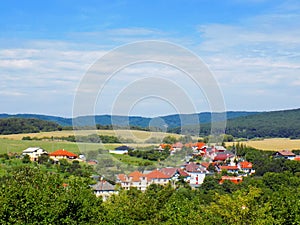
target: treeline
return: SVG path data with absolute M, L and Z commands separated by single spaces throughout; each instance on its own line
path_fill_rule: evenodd
M 6 119 L 0 119 L 0 134 L 6 135 L 10 134 L 29 133 L 45 132 L 62 130 L 62 127 L 56 123 L 37 119 L 33 119 L 13 118 L 8 118 Z
M 170 156 L 170 152 L 168 148 L 165 149 L 161 151 L 159 151 L 153 148 L 153 146 L 146 148 L 148 147 L 137 149 L 132 149 L 128 150 L 128 155 L 134 157 L 140 158 L 152 161 L 162 161 L 166 159 L 166 158 Z
M 43 137 L 41 138 L 26 136 L 23 137 L 22 140 L 53 140 L 57 141 L 58 140 L 72 142 L 76 142 L 95 143 L 121 143 L 121 140 L 117 137 L 116 136 L 104 135 L 91 134 L 91 135 L 84 136 L 80 135 L 76 136 L 74 135 L 70 135 L 66 137 Z

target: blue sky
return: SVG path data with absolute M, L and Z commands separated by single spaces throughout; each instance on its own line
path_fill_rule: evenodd
M 92 64 L 112 49 L 128 43 L 144 40 L 161 40 L 171 42 L 187 48 L 199 56 L 208 66 L 214 75 L 223 94 L 226 110 L 241 110 L 256 111 L 298 108 L 300 100 L 300 2 L 296 0 L 233 0 L 216 1 L 211 0 L 169 1 L 78 1 L 64 0 L 42 1 L 28 1 L 6 0 L 1 2 L 0 13 L 0 100 L 2 113 L 38 113 L 71 117 L 74 97 L 81 80 Z M 180 88 L 190 96 L 197 112 L 211 110 L 204 93 L 200 94 L 187 83 L 179 71 L 160 65 L 137 65 L 122 70 L 106 87 L 106 91 L 95 104 L 95 114 L 111 114 L 113 106 L 118 109 L 115 113 L 151 116 L 179 113 L 168 99 L 145 97 L 140 89 L 137 94 L 142 99 L 137 103 L 122 101 L 132 106 L 130 112 L 124 112 L 113 103 L 123 89 L 139 77 L 154 76 L 176 81 Z M 182 113 L 194 113 L 187 110 Z M 168 89 L 167 85 L 161 88 Z

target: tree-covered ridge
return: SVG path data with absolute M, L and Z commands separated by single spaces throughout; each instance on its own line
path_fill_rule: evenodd
M 189 125 L 193 124 L 197 120 L 201 123 L 208 123 L 211 121 L 212 113 L 208 112 L 201 112 L 203 113 L 189 114 L 177 114 L 158 117 L 153 118 L 138 116 L 129 116 L 107 115 L 83 116 L 78 117 L 74 118 L 65 118 L 57 116 L 53 116 L 34 114 L 17 114 L 13 115 L 7 114 L 0 114 L 0 118 L 31 118 L 54 122 L 59 124 L 62 126 L 72 126 L 74 121 L 75 126 L 92 126 L 94 127 L 96 123 L 100 127 L 104 129 L 112 129 L 112 125 L 115 127 L 135 127 L 139 129 L 148 129 L 150 121 L 159 120 L 157 121 L 163 120 L 166 125 L 171 128 L 177 127 L 183 125 Z M 233 118 L 241 117 L 259 113 L 255 112 L 237 111 L 238 112 L 228 111 L 226 115 L 228 119 Z M 155 127 L 160 127 L 164 124 L 157 123 Z M 219 113 L 215 113 L 217 118 Z M 221 121 L 224 117 L 220 117 Z M 182 118 L 185 122 L 181 121 Z M 155 124 L 151 124 L 152 126 Z
M 60 130 L 62 129 L 60 125 L 56 123 L 53 122 L 36 119 L 13 118 L 12 118 L 8 118 L 4 119 L 0 119 L 0 134 L 4 134 L 4 135 L 8 134 L 29 133 L 35 133 L 43 131 L 43 132 L 56 131 Z
M 300 138 L 300 109 L 295 109 L 293 110 L 289 110 L 268 112 L 258 113 L 254 115 L 250 115 L 227 120 L 226 129 L 226 134 L 241 138 L 249 138 L 249 139 L 257 137 L 269 137 L 292 138 Z M 211 126 L 210 122 L 205 124 L 201 124 L 200 128 L 200 135 L 205 136 L 211 134 Z M 191 134 L 195 134 L 195 132 L 199 131 L 196 126 L 188 126 L 184 129 L 185 131 L 189 130 Z M 181 127 L 177 127 L 169 130 L 169 132 L 176 133 L 181 133 Z
M 267 112 L 235 119 L 228 120 L 227 125 L 226 133 L 238 137 L 250 138 L 257 137 L 271 137 L 294 138 L 300 138 L 300 109 L 296 109 L 294 110 L 277 111 L 271 112 Z

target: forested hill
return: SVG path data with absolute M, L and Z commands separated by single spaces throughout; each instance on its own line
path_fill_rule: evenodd
M 237 137 L 253 138 L 254 137 L 277 137 L 296 138 L 300 138 L 300 109 L 296 109 L 292 110 L 276 111 L 260 113 L 255 115 L 246 116 L 241 118 L 232 119 L 228 120 L 227 127 L 227 133 Z
M 70 118 L 66 118 L 55 116 L 46 115 L 34 114 L 0 114 L 0 119 L 9 118 L 16 118 L 31 119 L 35 119 L 47 121 L 53 122 L 57 123 L 62 126 L 71 126 L 72 124 L 72 119 Z
M 292 110 L 275 111 L 269 112 L 264 112 L 258 113 L 254 115 L 250 115 L 227 120 L 226 133 L 234 136 L 235 137 L 249 138 L 260 137 L 273 137 L 296 138 L 300 138 L 300 109 L 294 109 Z M 200 135 L 210 135 L 210 123 L 206 123 L 201 125 Z M 181 128 L 179 127 L 174 129 L 170 129 L 170 132 L 176 133 L 180 133 Z M 196 129 L 192 126 L 187 127 L 192 131 Z
M 29 133 L 34 133 L 42 131 L 46 132 L 50 131 L 54 131 L 61 130 L 61 126 L 58 124 L 53 122 L 35 119 L 15 118 L 8 118 L 4 119 L 0 119 L 0 134 L 8 134 Z
M 148 128 L 150 124 L 150 126 L 156 126 L 161 127 L 166 124 L 168 128 L 173 128 L 181 126 L 191 125 L 195 124 L 196 120 L 201 123 L 208 123 L 211 121 L 212 113 L 208 112 L 201 112 L 203 113 L 191 114 L 177 114 L 158 117 L 153 118 L 137 116 L 129 116 L 107 115 L 83 116 L 75 118 L 76 124 L 82 126 L 92 126 L 94 123 L 99 124 L 104 126 L 108 125 L 127 126 L 129 125 L 144 128 Z M 34 114 L 17 114 L 13 115 L 9 114 L 0 114 L 0 118 L 28 118 L 37 119 L 54 122 L 62 126 L 72 126 L 72 118 L 66 118 L 55 116 L 44 115 Z M 238 111 L 236 112 L 230 111 L 226 113 L 227 119 L 242 117 L 249 115 L 253 115 L 259 112 L 254 112 Z M 214 114 L 218 117 L 218 113 Z M 223 119 L 221 116 L 219 119 Z

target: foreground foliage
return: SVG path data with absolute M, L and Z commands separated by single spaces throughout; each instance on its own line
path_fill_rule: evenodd
M 119 195 L 114 195 L 105 202 L 95 196 L 90 188 L 91 180 L 88 176 L 93 172 L 77 163 L 71 163 L 61 160 L 61 164 L 45 169 L 48 164 L 42 164 L 30 163 L 25 160 L 11 159 L 7 156 L 3 156 L 0 164 L 2 172 L 0 176 L 0 224 L 146 224 L 233 224 L 237 225 L 250 224 L 287 224 L 300 224 L 300 162 L 272 158 L 270 152 L 263 152 L 240 145 L 235 145 L 237 155 L 241 156 L 254 163 L 257 174 L 252 177 L 246 177 L 243 182 L 237 185 L 227 181 L 219 185 L 220 176 L 206 176 L 204 183 L 198 190 L 192 190 L 185 182 L 177 182 L 164 187 L 157 185 L 150 185 L 146 191 L 142 192 L 134 188 L 128 191 L 120 190 Z

